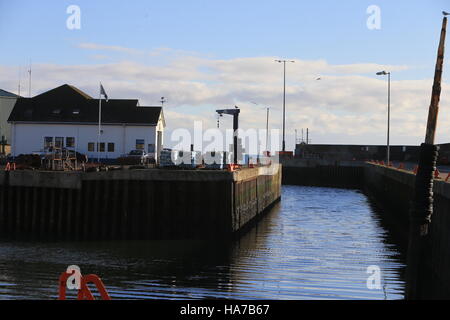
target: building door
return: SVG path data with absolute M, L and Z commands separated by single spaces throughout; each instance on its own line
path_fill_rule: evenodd
M 157 154 L 156 159 L 157 163 L 159 163 L 160 155 L 162 148 L 162 133 L 161 131 L 157 131 Z

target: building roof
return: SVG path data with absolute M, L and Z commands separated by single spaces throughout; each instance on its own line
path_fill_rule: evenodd
M 98 119 L 99 99 L 95 99 L 77 88 L 66 84 L 43 93 L 32 98 L 19 98 L 16 103 L 12 111 L 8 120 L 10 122 L 55 123 L 82 123 L 87 124 L 98 123 Z M 101 102 L 102 110 L 102 124 L 124 124 L 147 125 L 156 125 L 162 113 L 162 106 L 152 107 L 139 106 L 137 99 L 110 99 L 107 101 L 103 99 Z
M 15 98 L 19 96 L 15 94 L 2 89 L 0 89 L 0 96 L 3 97 L 8 97 Z

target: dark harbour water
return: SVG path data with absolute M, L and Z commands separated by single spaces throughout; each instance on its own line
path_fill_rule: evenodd
M 388 232 L 382 228 L 380 218 L 364 194 L 353 190 L 291 186 L 283 186 L 282 201 L 255 226 L 238 240 L 230 243 L 216 243 L 192 241 L 157 241 L 61 243 L 0 242 L 0 299 L 56 299 L 59 275 L 70 265 L 79 265 L 83 274 L 94 273 L 100 275 L 113 299 L 213 299 L 217 298 L 244 299 L 402 299 L 404 287 L 404 260 L 396 246 L 390 242 Z M 377 265 L 381 270 L 381 289 L 368 289 L 366 283 L 368 276 L 367 269 L 368 265 Z

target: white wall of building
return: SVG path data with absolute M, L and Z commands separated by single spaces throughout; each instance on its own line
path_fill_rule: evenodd
M 0 141 L 2 136 L 5 136 L 5 140 L 6 139 L 8 144 L 11 144 L 11 126 L 7 121 L 14 106 L 16 102 L 17 98 L 13 97 L 10 97 L 0 96 Z
M 75 137 L 75 145 L 74 150 L 87 155 L 90 159 L 97 158 L 97 151 L 92 152 L 88 151 L 88 143 L 93 142 L 95 147 L 97 142 L 98 132 L 98 125 L 47 124 L 12 123 L 12 155 L 17 156 L 21 154 L 28 154 L 36 152 L 40 152 L 44 150 L 44 137 L 64 137 L 64 144 L 66 137 Z M 130 150 L 136 149 L 136 139 L 144 139 L 145 151 L 148 151 L 148 144 L 155 144 L 155 150 L 157 149 L 156 126 L 109 125 L 102 125 L 102 134 L 99 142 L 105 142 L 105 152 L 100 153 L 100 159 L 112 159 L 120 157 L 121 155 L 129 153 Z M 114 152 L 107 152 L 107 143 L 114 143 Z

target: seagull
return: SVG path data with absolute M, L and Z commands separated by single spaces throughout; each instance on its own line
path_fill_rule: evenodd
M 445 16 L 450 15 L 450 13 L 446 12 L 447 11 L 442 11 L 442 14 Z

